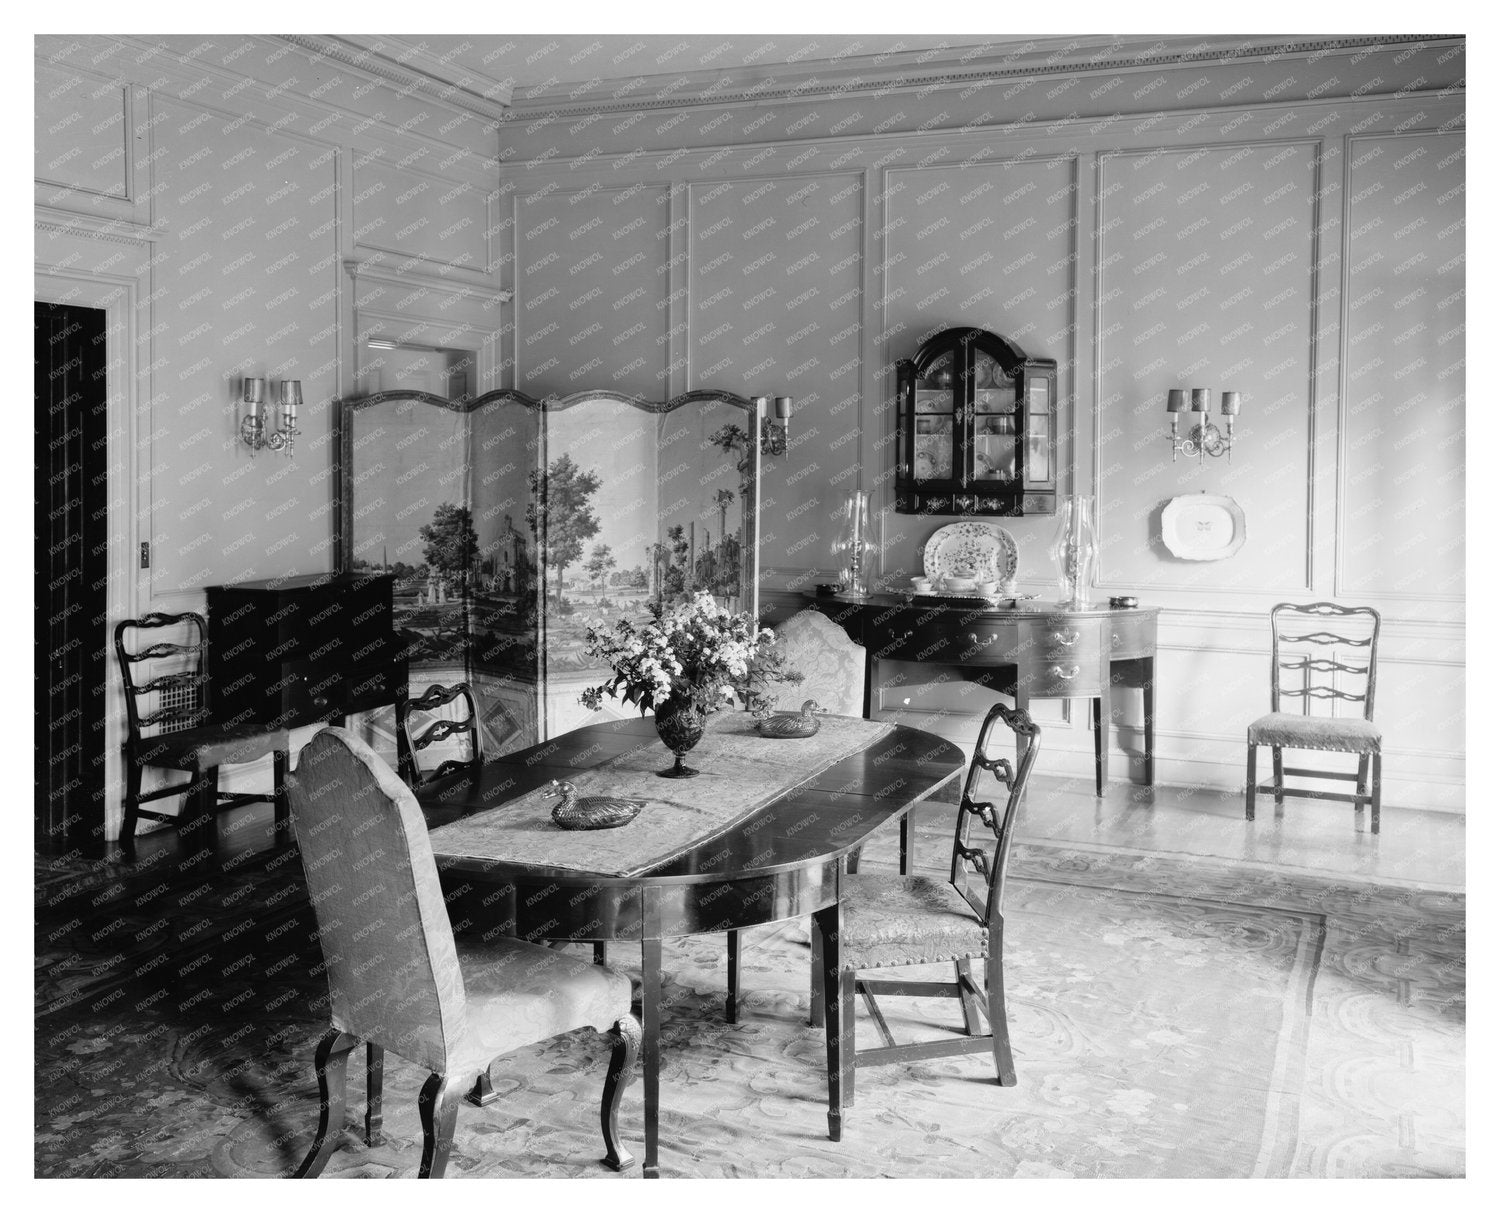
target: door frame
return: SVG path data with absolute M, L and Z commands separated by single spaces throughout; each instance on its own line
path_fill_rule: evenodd
M 89 232 L 38 223 L 33 298 L 38 302 L 95 308 L 105 312 L 107 524 L 105 619 L 96 641 L 106 653 L 107 684 L 104 705 L 104 781 L 105 839 L 117 840 L 122 822 L 124 713 L 123 691 L 110 645 L 110 631 L 116 621 L 137 616 L 143 595 L 137 555 L 141 531 L 139 505 L 145 498 L 140 483 L 143 468 L 149 469 L 149 455 L 138 454 L 140 400 L 150 398 L 138 382 L 138 309 L 148 293 L 145 288 L 150 254 L 150 243 L 117 236 L 94 240 Z M 119 245 L 132 245 L 139 255 L 132 260 L 142 268 L 137 276 L 86 270 L 95 260 L 119 264 Z

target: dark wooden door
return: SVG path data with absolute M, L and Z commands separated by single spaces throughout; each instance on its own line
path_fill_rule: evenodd
M 51 853 L 102 844 L 104 824 L 104 695 L 106 686 L 107 464 L 105 314 L 102 310 L 38 302 L 35 306 L 35 589 L 34 593 L 35 669 L 35 830 L 38 849 Z

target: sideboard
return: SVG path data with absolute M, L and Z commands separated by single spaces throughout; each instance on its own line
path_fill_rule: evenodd
M 1104 709 L 1114 687 L 1140 690 L 1143 699 L 1145 783 L 1154 784 L 1154 680 L 1159 608 L 1120 609 L 1103 606 L 1072 611 L 1053 604 L 1028 603 L 1014 608 L 990 607 L 981 600 L 924 599 L 898 594 L 873 594 L 863 598 L 806 593 L 796 605 L 811 607 L 841 626 L 865 651 L 864 714 L 869 717 L 880 682 L 880 661 L 926 662 L 951 668 L 965 678 L 1014 697 L 1017 706 L 1025 709 L 1034 698 L 1091 699 L 1094 725 L 1096 794 L 1102 795 L 1108 775 L 1107 726 L 1110 716 Z

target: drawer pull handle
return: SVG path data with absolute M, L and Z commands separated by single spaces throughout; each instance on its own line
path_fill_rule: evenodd
M 1054 665 L 1049 668 L 1048 673 L 1052 676 L 1060 679 L 1069 680 L 1074 678 L 1078 675 L 1080 667 L 1076 665 L 1072 665 L 1065 670 L 1060 665 Z
M 1111 639 L 1113 644 L 1120 644 L 1120 637 L 1118 633 L 1111 633 Z
M 992 645 L 996 643 L 997 638 L 997 634 L 991 634 L 983 639 L 976 633 L 968 633 L 968 640 L 971 646 Z
M 1079 638 L 1080 633 L 1076 631 L 1054 631 L 1048 634 L 1048 639 L 1053 643 L 1068 647 L 1073 646 Z

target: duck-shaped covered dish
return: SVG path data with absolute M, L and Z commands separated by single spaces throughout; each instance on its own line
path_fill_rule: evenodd
M 783 739 L 791 739 L 811 737 L 819 730 L 820 722 L 814 714 L 818 709 L 816 701 L 809 699 L 803 703 L 800 712 L 774 712 L 757 718 L 757 728 L 762 736 Z
M 644 806 L 645 801 L 609 795 L 577 797 L 572 783 L 554 780 L 548 786 L 562 798 L 553 808 L 551 816 L 555 824 L 566 830 L 589 830 L 614 828 L 625 825 L 636 817 Z

